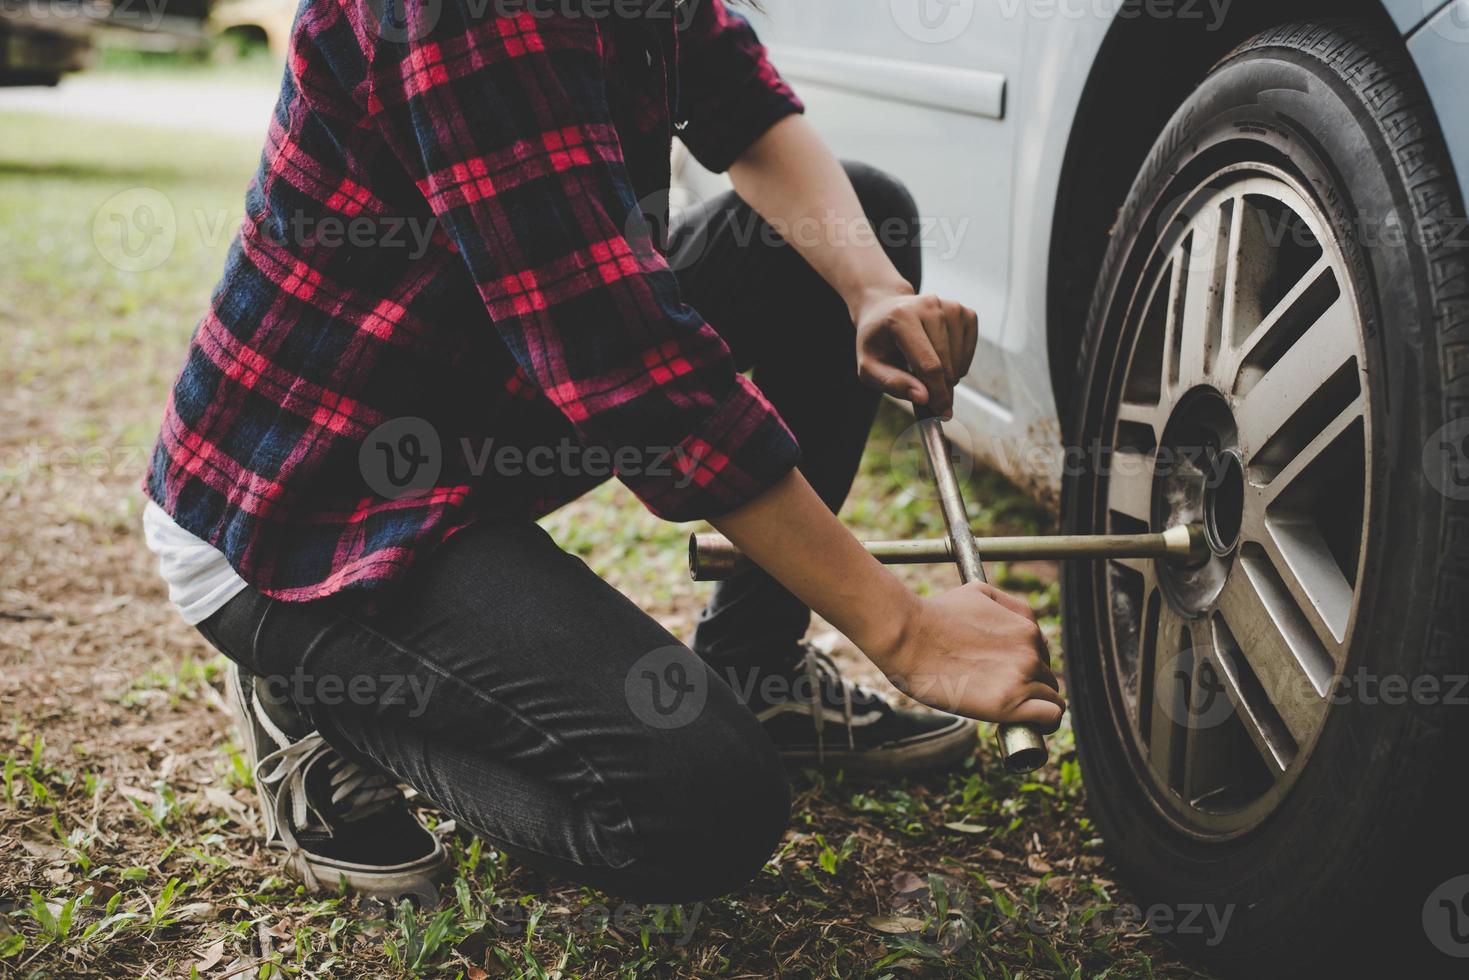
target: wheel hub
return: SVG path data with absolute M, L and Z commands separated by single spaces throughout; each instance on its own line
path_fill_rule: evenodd
M 1238 444 L 1238 430 L 1226 399 L 1217 389 L 1201 385 L 1182 398 L 1170 416 L 1158 451 L 1151 523 L 1156 531 L 1184 524 L 1202 523 L 1211 553 L 1199 563 L 1160 565 L 1160 579 L 1174 605 L 1192 615 L 1201 614 L 1217 599 L 1231 571 L 1240 532 L 1244 494 L 1244 476 Z

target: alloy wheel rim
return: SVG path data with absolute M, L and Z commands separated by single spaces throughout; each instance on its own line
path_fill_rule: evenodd
M 1345 258 L 1322 212 L 1302 186 L 1280 170 L 1243 164 L 1218 172 L 1165 216 L 1164 230 L 1140 277 L 1104 431 L 1112 443 L 1097 502 L 1109 533 L 1130 533 L 1197 521 L 1204 523 L 1211 555 L 1186 569 L 1149 560 L 1110 560 L 1101 568 L 1106 662 L 1116 721 L 1131 746 L 1130 757 L 1159 811 L 1190 836 L 1216 840 L 1244 834 L 1277 809 L 1309 761 L 1337 692 L 1358 613 L 1370 510 L 1371 417 L 1361 316 Z

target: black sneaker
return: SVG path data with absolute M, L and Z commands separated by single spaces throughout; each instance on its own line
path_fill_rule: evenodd
M 765 677 L 750 686 L 747 701 L 789 765 L 868 775 L 897 775 L 950 768 L 963 761 L 976 745 L 978 729 L 973 721 L 927 710 L 912 710 L 894 707 L 880 695 L 844 678 L 828 655 L 804 644 L 802 658 L 793 669 Z
M 450 860 L 442 843 L 412 812 L 402 789 L 387 774 L 347 760 L 329 745 L 290 704 L 270 703 L 251 674 L 234 665 L 227 675 L 227 692 L 250 760 L 268 846 L 286 852 L 288 870 L 314 891 L 330 891 L 344 884 L 349 891 L 394 903 L 404 897 L 415 898 L 423 909 L 438 904 L 437 882 L 448 869 Z

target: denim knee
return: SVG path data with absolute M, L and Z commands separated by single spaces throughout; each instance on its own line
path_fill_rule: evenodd
M 691 901 L 715 898 L 740 888 L 757 876 L 778 845 L 790 818 L 791 794 L 783 765 L 773 746 L 750 714 L 747 730 L 724 733 L 730 737 L 689 737 L 677 772 L 671 773 L 657 813 L 642 828 L 643 865 L 655 882 L 656 901 Z

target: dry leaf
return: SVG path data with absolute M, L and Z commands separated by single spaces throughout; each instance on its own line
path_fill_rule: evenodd
M 201 957 L 194 965 L 195 969 L 201 973 L 211 969 L 220 962 L 224 953 L 225 944 L 223 938 L 197 954 Z
M 867 925 L 880 932 L 895 935 L 916 933 L 922 930 L 924 924 L 922 920 L 910 917 L 896 916 L 875 915 L 867 917 L 864 921 Z
M 23 849 L 33 857 L 49 862 L 65 860 L 66 854 L 65 850 L 52 844 L 21 838 L 20 843 Z
M 925 879 L 910 871 L 901 871 L 894 874 L 891 879 L 891 884 L 895 894 L 902 895 L 926 890 L 928 886 Z

